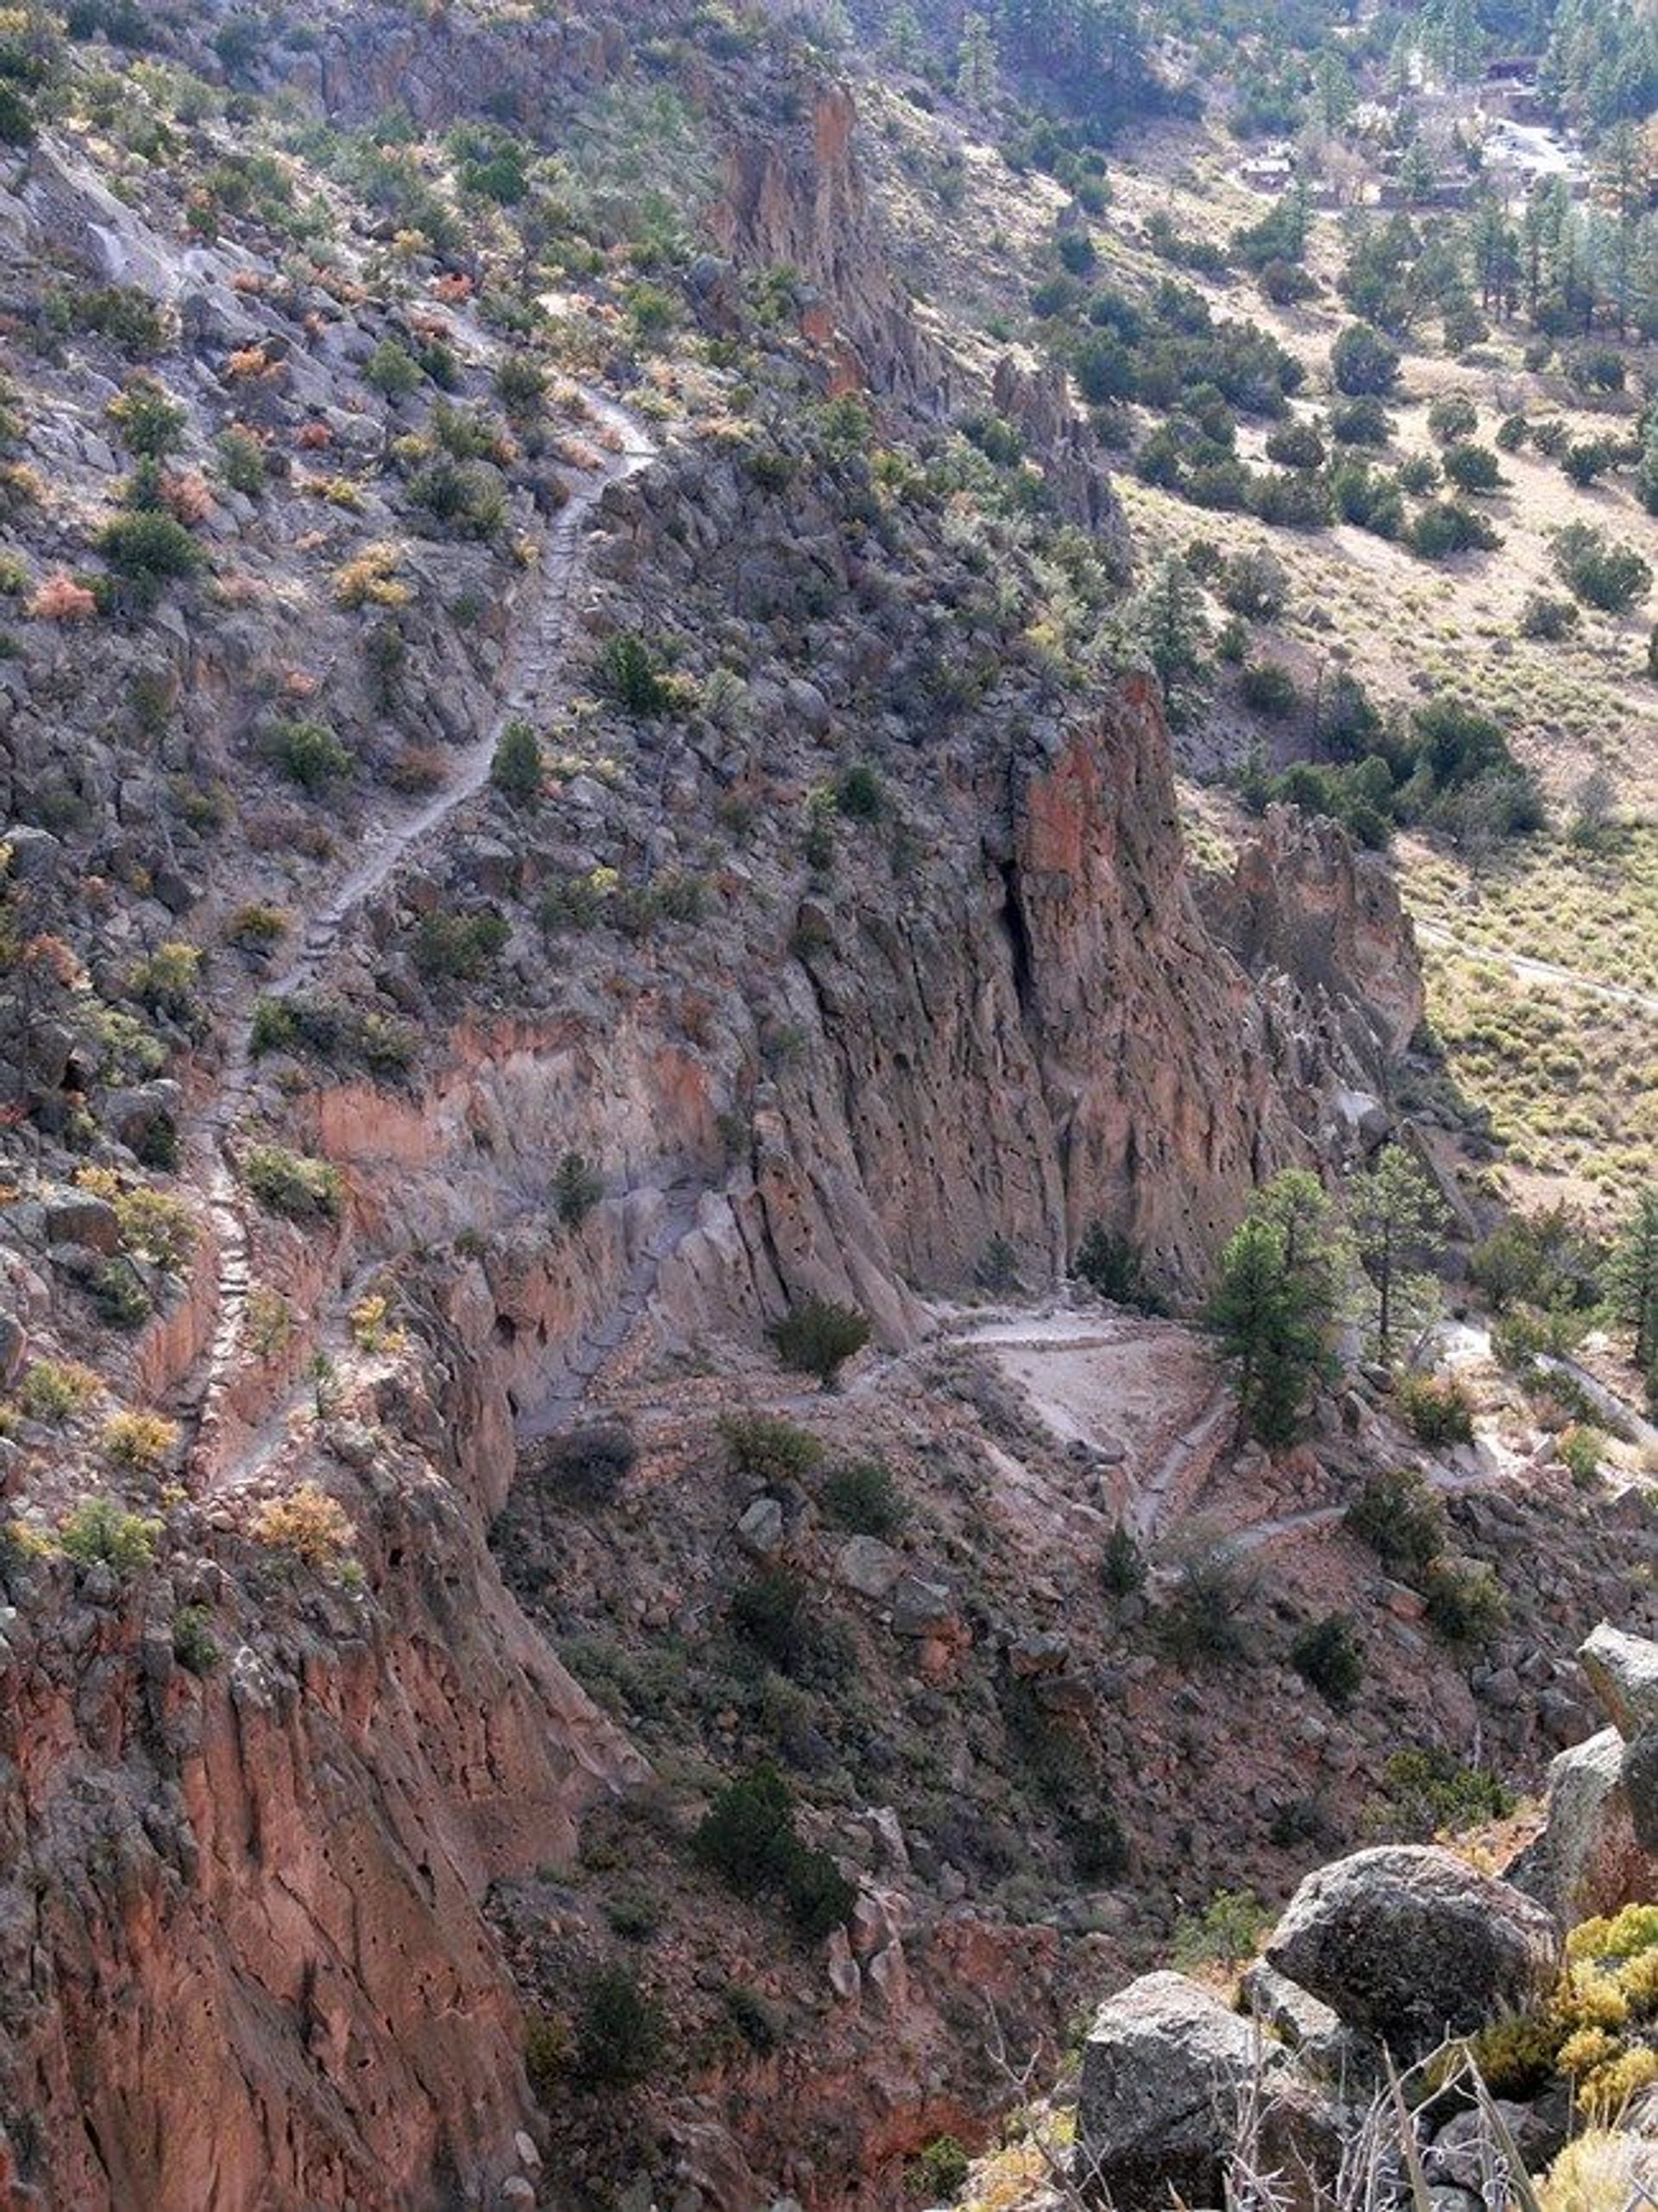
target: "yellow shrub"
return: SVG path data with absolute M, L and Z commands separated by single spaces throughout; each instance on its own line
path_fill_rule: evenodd
M 1557 2062 L 1560 2071 L 1575 2079 L 1585 2076 L 1617 2057 L 1620 2047 L 1615 2039 L 1603 2029 L 1591 2026 L 1579 2029 L 1561 2045 Z
M 1639 2197 L 1643 2183 L 1649 2189 L 1658 2179 L 1658 2145 L 1631 2135 L 1597 2128 L 1587 2131 L 1561 2151 L 1540 2184 L 1538 2193 L 1543 2212 L 1622 2212 Z
M 178 1425 L 166 1416 L 152 1411 L 123 1410 L 110 1417 L 101 1431 L 100 1444 L 105 1455 L 117 1465 L 135 1472 L 155 1473 L 163 1466 L 178 1441 Z
M 1658 2051 L 1641 2044 L 1598 2067 L 1579 2083 L 1579 2100 L 1583 2108 L 1594 2119 L 1614 2121 L 1637 2095 L 1658 2082 Z
M 265 1501 L 255 1512 L 250 1527 L 256 1540 L 268 1546 L 291 1551 L 308 1565 L 317 1568 L 332 1567 L 351 1550 L 357 1531 L 343 1507 L 313 1481 L 307 1480 L 285 1495 Z

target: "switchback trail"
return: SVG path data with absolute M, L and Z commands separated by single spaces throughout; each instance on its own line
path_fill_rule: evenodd
M 299 948 L 287 967 L 264 987 L 263 998 L 288 998 L 316 981 L 355 915 L 387 884 L 410 853 L 436 833 L 488 781 L 498 740 L 509 720 L 545 714 L 566 644 L 567 613 L 573 586 L 583 569 L 581 533 L 604 491 L 647 464 L 656 452 L 633 416 L 603 396 L 587 390 L 582 396 L 601 438 L 597 468 L 574 488 L 543 542 L 536 606 L 517 643 L 503 703 L 485 731 L 455 757 L 452 773 L 440 791 L 416 808 L 381 818 L 364 832 L 360 856 L 308 917 Z M 256 1001 L 233 1022 L 215 1101 L 198 1126 L 194 1142 L 209 1156 L 206 1178 L 217 1267 L 215 1318 L 197 1398 L 191 1460 L 199 1486 L 210 1487 L 217 1480 L 219 1436 L 242 1351 L 250 1280 L 250 1243 L 244 1197 L 231 1148 L 237 1124 L 251 1088 Z

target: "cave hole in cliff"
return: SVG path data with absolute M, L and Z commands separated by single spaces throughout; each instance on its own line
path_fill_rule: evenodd
M 1012 981 L 1022 1015 L 1029 1012 L 1034 993 L 1034 965 L 1032 949 L 1019 893 L 1019 872 L 1016 861 L 1009 859 L 1002 864 L 1000 871 L 1004 895 L 1000 918 L 1009 942 Z
M 516 1343 L 517 1335 L 517 1326 L 510 1317 L 504 1314 L 497 1314 L 494 1325 L 493 1334 L 496 1342 L 504 1347 L 510 1347 Z

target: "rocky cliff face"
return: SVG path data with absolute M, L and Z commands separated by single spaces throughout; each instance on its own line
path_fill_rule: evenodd
M 514 2134 L 535 2117 L 522 2078 L 520 2003 L 480 1910 L 494 1875 L 570 1855 L 577 1817 L 594 1796 L 637 1780 L 642 1764 L 524 1626 L 482 1547 L 475 1517 L 444 1480 L 445 1446 L 430 1404 L 389 1410 L 402 1431 L 341 1429 L 338 1448 L 373 1469 L 349 1487 L 365 1587 L 330 1591 L 234 1534 L 234 1511 L 179 1509 L 169 1537 L 198 1562 L 130 1596 L 108 1569 L 85 1575 L 43 1564 L 12 1587 L 19 1603 L 0 1650 L 0 1750 L 9 1779 L 0 1828 L 0 1925 L 9 1991 L 0 2124 L 19 2177 L 0 2202 L 19 2208 L 351 2203 L 383 2208 L 449 2205 L 514 2172 Z M 211 1628 L 215 1654 L 178 1636 L 187 1607 Z

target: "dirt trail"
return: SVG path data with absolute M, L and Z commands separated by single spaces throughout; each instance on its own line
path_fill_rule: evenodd
M 1474 961 L 1498 966 L 1520 979 L 1557 986 L 1615 1004 L 1631 1006 L 1649 1014 L 1658 1015 L 1658 994 L 1601 980 L 1549 962 L 1469 941 L 1442 924 L 1416 917 L 1414 922 L 1417 935 L 1423 942 Z
M 360 856 L 309 917 L 295 955 L 262 995 L 281 1000 L 315 982 L 356 914 L 389 881 L 404 860 L 486 784 L 500 734 L 512 718 L 544 716 L 563 659 L 571 590 L 583 570 L 581 533 L 604 491 L 649 462 L 656 451 L 630 414 L 598 393 L 586 390 L 582 397 L 607 447 L 598 447 L 598 466 L 575 487 L 544 542 L 535 612 L 517 642 L 508 691 L 497 715 L 483 734 L 456 757 L 452 773 L 440 792 L 416 807 L 381 818 L 363 833 Z M 195 1133 L 194 1145 L 209 1155 L 206 1180 L 217 1254 L 217 1314 L 197 1399 L 192 1461 L 199 1485 L 218 1486 L 219 1439 L 239 1361 L 250 1283 L 250 1242 L 244 1196 L 231 1150 L 236 1126 L 253 1083 L 253 1005 L 238 1015 L 230 1036 L 216 1099 Z M 280 1437 L 281 1409 L 261 1429 L 261 1445 L 266 1457 Z

